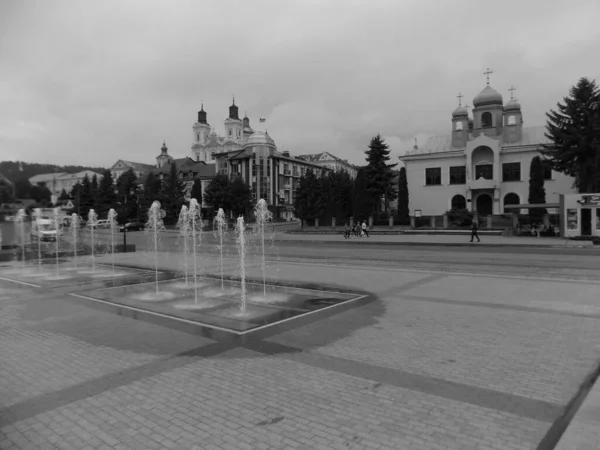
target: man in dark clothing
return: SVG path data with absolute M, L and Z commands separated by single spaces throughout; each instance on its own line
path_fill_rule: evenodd
M 474 219 L 472 222 L 472 227 L 471 238 L 470 242 L 473 242 L 473 238 L 477 238 L 477 241 L 480 242 L 480 239 L 478 235 L 478 224 L 476 220 Z

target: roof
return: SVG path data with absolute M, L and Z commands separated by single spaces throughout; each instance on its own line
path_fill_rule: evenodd
M 497 91 L 490 86 L 488 84 L 483 90 L 474 97 L 473 102 L 474 107 L 484 106 L 489 105 L 498 105 L 502 106 L 503 102 L 502 95 Z
M 310 162 L 315 162 L 323 160 L 332 159 L 348 165 L 352 165 L 348 161 L 338 157 L 328 152 L 320 152 L 322 153 L 313 154 L 299 155 L 294 158 Z
M 192 166 L 196 163 L 193 159 L 188 157 L 174 159 L 169 163 L 165 164 L 160 168 L 155 170 L 155 173 L 169 173 L 171 169 L 171 164 L 175 164 L 176 169 L 179 170 L 185 167 Z
M 452 148 L 452 139 L 451 135 L 446 135 L 442 136 L 433 136 L 428 138 L 424 145 L 419 146 L 417 150 L 412 150 L 405 155 L 409 156 L 431 154 L 448 152 L 461 150 L 462 149 Z M 501 144 L 501 148 L 508 148 L 526 146 L 532 146 L 545 144 L 549 144 L 550 142 L 545 136 L 546 131 L 545 126 L 540 126 L 536 127 L 526 127 L 522 128 L 521 140 L 507 144 Z
M 130 167 L 135 170 L 147 171 L 156 169 L 156 166 L 154 165 L 147 164 L 124 160 L 120 159 L 113 166 L 113 168 L 120 162 L 129 167 Z
M 55 172 L 57 173 L 39 174 L 34 176 L 29 179 L 30 183 L 32 184 L 47 182 L 52 181 L 57 178 L 60 178 L 61 176 L 68 175 L 66 172 Z
M 179 172 L 187 173 L 191 172 L 196 173 L 196 176 L 201 178 L 204 177 L 213 177 L 216 173 L 216 168 L 215 164 L 206 164 L 202 162 L 197 162 L 192 165 L 186 166 L 180 168 Z

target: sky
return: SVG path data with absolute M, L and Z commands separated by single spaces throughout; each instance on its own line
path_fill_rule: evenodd
M 373 135 L 385 137 L 394 159 L 430 136 L 450 133 L 452 112 L 458 105 L 458 93 L 463 95 L 463 104 L 471 105 L 473 97 L 485 87 L 484 70 L 491 68 L 490 84 L 508 101 L 512 84 L 522 107 L 525 126 L 545 125 L 545 113 L 563 98 L 581 76 L 600 81 L 600 27 L 600 2 L 596 0 L 553 1 L 543 0 L 484 2 L 477 0 L 200 0 L 2 0 L 0 10 L 0 160 L 111 167 L 119 158 L 153 164 L 165 140 L 173 157 L 191 156 L 192 128 L 202 101 L 210 124 L 220 136 L 234 95 L 242 117 L 246 111 L 253 127 L 261 129 L 260 117 L 280 150 L 288 150 L 293 155 L 326 151 L 357 164 L 364 164 L 364 153 Z

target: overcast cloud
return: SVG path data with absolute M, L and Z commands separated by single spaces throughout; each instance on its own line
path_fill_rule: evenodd
M 242 117 L 246 109 L 254 127 L 262 116 L 277 145 L 298 154 L 328 151 L 362 165 L 369 139 L 378 132 L 387 139 L 395 156 L 412 147 L 415 136 L 422 142 L 427 135 L 450 132 L 450 114 L 456 106 L 459 91 L 468 105 L 485 84 L 484 69 L 494 69 L 490 84 L 508 99 L 511 83 L 517 88 L 515 95 L 522 104 L 526 127 L 545 124 L 544 112 L 555 106 L 582 75 L 600 81 L 600 4 L 599 0 L 561 1 L 536 0 L 495 2 L 435 0 L 358 1 L 218 0 L 38 0 L 2 0 L 0 10 L 0 160 L 109 166 L 120 158 L 153 164 L 164 139 L 174 157 L 189 156 L 193 126 L 202 100 L 210 123 L 220 135 L 234 93 Z

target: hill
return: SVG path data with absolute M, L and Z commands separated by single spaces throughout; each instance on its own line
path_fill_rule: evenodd
M 65 166 L 60 166 L 48 164 L 28 163 L 22 163 L 11 161 L 0 162 L 0 173 L 6 176 L 13 183 L 22 179 L 28 179 L 36 175 L 55 172 L 77 173 L 86 170 L 90 170 L 95 172 L 102 173 L 105 168 L 98 167 L 78 166 L 69 165 Z M 20 164 L 22 168 L 22 172 L 20 169 Z

